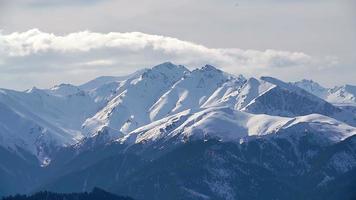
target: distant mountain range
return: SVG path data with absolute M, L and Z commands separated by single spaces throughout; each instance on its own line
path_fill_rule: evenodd
M 301 80 L 303 81 L 295 82 L 294 84 L 299 87 L 331 103 L 343 105 L 352 105 L 354 106 L 356 102 L 356 86 L 345 84 L 347 85 L 340 86 L 336 86 L 332 88 L 326 88 L 321 86 L 317 83 L 311 80 Z
M 25 193 L 46 190 L 58 192 L 76 192 L 89 191 L 95 187 L 100 187 L 111 192 L 130 196 L 139 199 L 306 199 L 356 199 L 356 193 L 353 188 L 356 182 L 356 86 L 349 85 L 325 88 L 310 80 L 288 83 L 272 77 L 246 78 L 241 75 L 228 74 L 210 65 L 191 71 L 183 66 L 168 62 L 121 77 L 101 77 L 79 86 L 61 84 L 49 89 L 34 88 L 22 92 L 4 89 L 0 89 L 0 196 L 18 193 Z

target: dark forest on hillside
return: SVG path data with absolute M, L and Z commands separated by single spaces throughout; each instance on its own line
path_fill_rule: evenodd
M 2 198 L 2 200 L 134 200 L 130 197 L 118 196 L 110 193 L 98 188 L 94 188 L 91 192 L 76 193 L 72 193 L 64 194 L 45 191 L 34 193 L 36 194 L 28 195 L 18 195 Z

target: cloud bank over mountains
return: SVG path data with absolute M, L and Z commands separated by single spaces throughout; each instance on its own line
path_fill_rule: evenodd
M 207 63 L 217 66 L 228 72 L 235 74 L 242 74 L 250 76 L 272 75 L 286 79 L 298 79 L 302 73 L 327 69 L 338 64 L 337 58 L 329 57 L 314 57 L 302 52 L 293 52 L 268 49 L 263 51 L 253 50 L 246 50 L 235 48 L 211 48 L 191 42 L 180 40 L 176 38 L 157 35 L 152 35 L 139 32 L 129 32 L 125 33 L 115 32 L 103 33 L 84 31 L 61 35 L 43 32 L 37 29 L 32 29 L 24 32 L 0 33 L 0 86 L 18 89 L 25 89 L 33 85 L 48 87 L 60 81 L 65 80 L 72 83 L 79 83 L 99 75 L 117 75 L 130 73 L 138 69 L 166 61 L 171 61 L 192 68 L 198 67 Z M 21 80 L 14 84 L 15 79 Z

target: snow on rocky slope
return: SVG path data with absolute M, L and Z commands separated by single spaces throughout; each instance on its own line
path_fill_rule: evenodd
M 199 69 L 193 70 L 192 72 L 188 73 L 180 80 L 176 83 L 150 108 L 150 119 L 153 121 L 160 119 L 166 116 L 180 112 L 187 109 L 192 109 L 201 107 L 222 84 L 238 79 L 240 83 L 234 83 L 240 87 L 242 80 L 236 78 L 217 69 L 209 65 L 207 65 Z
M 267 135 L 278 135 L 283 132 L 282 136 L 289 134 L 297 134 L 308 132 L 315 134 L 316 132 L 321 143 L 325 142 L 338 142 L 346 138 L 356 134 L 356 128 L 348 125 L 335 119 L 318 114 L 314 114 L 297 117 L 285 117 L 273 116 L 262 114 L 252 114 L 225 107 L 218 108 L 212 107 L 194 112 L 190 110 L 186 110 L 177 114 L 167 117 L 137 129 L 124 137 L 119 139 L 118 142 L 131 144 L 138 143 L 151 143 L 157 141 L 168 141 L 175 137 L 177 141 L 183 141 L 201 139 L 205 140 L 214 138 L 223 141 L 235 141 L 239 142 L 249 136 L 259 137 Z
M 0 106 L 1 110 L 0 115 L 0 145 L 15 151 L 21 150 L 25 150 L 38 157 L 41 162 L 46 162 L 45 160 L 53 150 L 57 148 L 74 144 L 78 142 L 84 137 L 82 133 L 82 125 L 86 120 L 94 115 L 107 104 L 107 102 L 114 98 L 120 85 L 124 85 L 125 81 L 131 79 L 136 78 L 147 70 L 141 70 L 129 75 L 122 77 L 101 77 L 79 86 L 75 86 L 70 84 L 63 84 L 57 85 L 49 89 L 39 89 L 35 87 L 22 92 L 4 89 L 0 89 Z
M 98 77 L 85 83 L 78 86 L 79 88 L 83 90 L 88 91 L 98 88 L 106 84 L 116 82 L 124 81 L 126 80 L 140 75 L 146 71 L 148 70 L 146 69 L 141 69 L 143 70 L 139 70 L 131 74 L 129 74 L 125 76 L 104 76 Z
M 244 109 L 250 112 L 260 114 L 262 113 L 271 115 L 286 116 L 297 116 L 310 114 L 315 113 L 321 114 L 329 116 L 339 112 L 341 112 L 341 110 L 320 98 L 313 95 L 299 88 L 292 85 L 270 77 L 261 77 L 262 83 L 266 84 L 270 84 L 274 85 L 266 91 L 262 93 L 248 104 Z
M 28 151 L 37 156 L 42 163 L 43 159 L 54 150 L 59 147 L 75 144 L 83 138 L 81 130 L 81 124 L 89 117 L 93 115 L 99 110 L 99 106 L 88 93 L 73 85 L 67 84 L 61 84 L 49 89 L 43 89 L 33 88 L 23 92 L 3 89 L 0 90 L 0 103 L 2 110 L 0 113 L 1 118 L 0 123 L 2 126 L 0 137 L 0 145 L 16 150 L 21 149 Z
M 310 93 L 315 95 L 325 100 L 328 95 L 328 89 L 320 85 L 319 83 L 315 82 L 312 80 L 303 79 L 303 80 L 296 82 L 293 83 L 294 85 L 303 89 Z
M 79 86 L 63 84 L 44 90 L 33 88 L 24 92 L 0 89 L 0 145 L 14 149 L 19 148 L 27 150 L 43 161 L 50 153 L 50 149 L 74 144 L 86 137 L 95 137 L 103 133 L 107 135 L 109 140 L 117 140 L 124 143 L 130 143 L 152 141 L 159 139 L 179 138 L 183 142 L 190 138 L 195 139 L 218 138 L 224 141 L 230 140 L 237 141 L 244 137 L 293 132 L 304 132 L 308 130 L 319 133 L 324 138 L 331 141 L 343 140 L 348 136 L 355 134 L 356 114 L 324 101 L 334 99 L 338 102 L 354 100 L 355 90 L 354 86 L 345 86 L 332 90 L 323 88 L 316 83 L 309 81 L 304 81 L 296 83 L 287 83 L 271 77 L 251 78 L 247 79 L 242 76 L 228 74 L 209 65 L 191 71 L 183 66 L 165 62 L 150 69 L 146 69 L 124 77 L 101 77 Z
M 91 91 L 90 94 L 98 100 L 98 98 L 106 98 L 107 103 L 105 107 L 91 118 L 87 119 L 83 125 L 83 131 L 86 136 L 94 136 L 102 132 L 108 132 L 111 138 L 116 138 L 121 137 L 142 126 L 189 109 L 192 114 L 204 108 L 219 107 L 228 107 L 234 110 L 240 110 L 251 113 L 258 114 L 264 114 L 278 116 L 293 117 L 317 113 L 323 115 L 329 116 L 353 125 L 355 124 L 355 120 L 342 110 L 323 100 L 291 84 L 280 81 L 271 77 L 263 77 L 259 79 L 251 78 L 247 80 L 242 76 L 234 76 L 223 72 L 209 65 L 203 67 L 192 71 L 180 66 L 175 65 L 171 63 L 164 63 L 148 70 L 138 73 L 123 81 L 107 83 Z M 109 88 L 111 92 L 107 92 Z
M 137 128 L 150 122 L 148 111 L 151 106 L 176 82 L 181 79 L 188 70 L 182 66 L 177 66 L 170 63 L 164 63 L 159 65 L 158 65 L 147 71 L 137 78 L 127 80 L 119 89 L 118 95 L 113 98 L 103 109 L 98 112 L 91 118 L 87 119 L 83 125 L 83 131 L 88 136 L 94 136 L 99 133 L 105 131 L 112 135 L 117 137 L 121 135 Z
M 41 162 L 45 162 L 48 153 L 55 147 L 68 145 L 76 143 L 81 138 L 80 131 L 71 129 L 72 123 L 65 127 L 61 127 L 60 124 L 65 124 L 64 118 L 60 118 L 60 110 L 55 110 L 58 109 L 45 100 L 51 97 L 35 88 L 28 93 L 22 93 L 6 90 L 0 90 L 0 145 L 4 147 L 9 148 L 15 151 L 24 150 L 29 152 L 38 157 Z
M 327 98 L 328 101 L 333 102 L 340 104 L 343 104 L 356 105 L 356 86 L 350 85 L 344 85 L 342 86 L 337 86 L 331 89 L 329 89 L 329 94 Z
M 326 88 L 311 80 L 305 80 L 304 78 L 304 80 L 293 83 L 295 85 L 319 97 L 331 103 L 338 105 L 350 105 L 355 106 L 356 104 L 356 86 L 345 84 L 347 85 L 340 86 L 336 86 L 332 88 Z

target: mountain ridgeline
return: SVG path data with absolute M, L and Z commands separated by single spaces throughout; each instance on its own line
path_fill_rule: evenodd
M 247 78 L 241 75 L 231 75 L 209 65 L 191 71 L 183 66 L 170 63 L 161 64 L 123 77 L 106 76 L 98 78 L 82 85 L 61 84 L 49 89 L 33 88 L 22 92 L 4 89 L 0 89 L 0 196 L 48 191 L 59 193 L 70 193 L 90 191 L 99 186 L 110 193 L 128 196 L 141 200 L 170 199 L 212 199 L 216 200 L 253 199 L 355 199 L 356 169 L 356 87 L 349 85 L 326 88 L 313 81 L 305 80 L 293 83 L 284 82 L 273 77 Z

